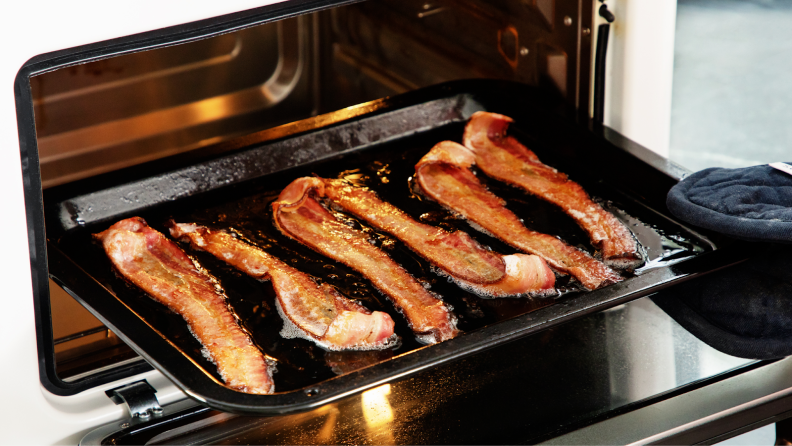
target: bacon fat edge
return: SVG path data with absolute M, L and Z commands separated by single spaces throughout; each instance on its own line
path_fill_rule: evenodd
M 513 120 L 506 116 L 485 112 L 477 112 L 471 118 L 464 131 L 464 145 L 475 153 L 475 164 L 488 176 L 521 188 L 529 193 L 558 206 L 578 223 L 588 234 L 594 246 L 601 250 L 604 262 L 609 266 L 620 269 L 632 269 L 643 263 L 638 244 L 629 229 L 613 215 L 594 202 L 580 185 L 568 179 L 566 175 L 540 162 L 537 156 L 513 137 L 506 135 L 506 130 Z
M 93 236 L 99 241 L 118 272 L 153 298 L 184 318 L 191 331 L 204 347 L 204 354 L 217 365 L 218 371 L 228 387 L 243 392 L 257 394 L 269 394 L 275 390 L 271 375 L 272 371 L 264 355 L 254 344 L 247 333 L 241 328 L 228 306 L 223 292 L 213 278 L 198 268 L 182 250 L 162 234 L 151 228 L 139 216 L 117 222 L 108 229 Z
M 175 238 L 190 242 L 193 247 L 207 252 L 256 279 L 271 281 L 276 294 L 280 311 L 287 325 L 281 333 L 285 337 L 294 337 L 292 327 L 296 327 L 301 336 L 329 350 L 369 350 L 386 348 L 395 344 L 397 338 L 394 334 L 394 322 L 388 314 L 378 311 L 372 312 L 351 300 L 344 297 L 328 284 L 317 285 L 308 275 L 288 265 L 271 255 L 243 241 L 224 231 L 214 231 L 200 225 L 170 222 L 170 233 Z
M 518 249 L 542 258 L 554 268 L 564 273 L 571 274 L 587 288 L 592 290 L 623 280 L 620 276 L 596 259 L 552 236 L 527 229 L 516 215 L 507 209 L 503 200 L 486 189 L 470 169 L 476 160 L 475 155 L 466 147 L 450 141 L 445 141 L 436 145 L 416 164 L 416 181 L 424 194 L 449 209 L 459 214 L 488 233 Z
M 426 343 L 442 342 L 458 335 L 459 331 L 456 327 L 456 318 L 442 301 L 436 298 L 385 253 L 368 242 L 366 234 L 341 223 L 311 196 L 314 189 L 318 195 L 323 195 L 324 182 L 316 178 L 299 178 L 284 189 L 273 205 L 273 216 L 276 227 L 285 235 L 298 241 L 326 256 L 359 271 L 393 302 L 407 320 L 419 341 Z
M 484 296 L 499 297 L 533 294 L 547 294 L 554 292 L 555 276 L 544 260 L 538 257 L 521 254 L 505 256 L 487 250 L 463 231 L 450 232 L 416 221 L 401 210 L 379 198 L 376 193 L 366 188 L 353 186 L 341 180 L 322 179 L 324 185 L 323 194 L 335 205 L 376 227 L 395 236 L 461 286 Z

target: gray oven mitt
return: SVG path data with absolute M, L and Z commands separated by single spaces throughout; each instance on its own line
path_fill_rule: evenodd
M 703 170 L 689 176 L 672 188 L 667 197 L 667 206 L 673 214 L 686 222 L 740 239 L 767 243 L 762 254 L 745 262 L 681 284 L 653 295 L 652 300 L 683 327 L 713 348 L 734 356 L 757 359 L 770 359 L 792 355 L 792 248 L 777 243 L 792 243 L 792 176 L 767 165 L 736 169 L 712 168 Z
M 697 172 L 687 177 L 671 189 L 667 197 L 667 206 L 674 215 L 689 223 L 737 238 L 753 241 L 792 243 L 792 176 L 767 165 L 736 169 L 710 168 Z

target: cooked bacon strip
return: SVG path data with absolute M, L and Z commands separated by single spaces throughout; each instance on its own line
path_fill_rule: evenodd
M 193 334 L 204 347 L 204 354 L 217 365 L 219 373 L 229 388 L 248 393 L 267 394 L 274 391 L 271 373 L 264 355 L 253 343 L 248 335 L 240 326 L 228 306 L 225 295 L 215 280 L 205 272 L 199 269 L 185 253 L 163 235 L 150 227 L 142 218 L 134 217 L 117 222 L 105 231 L 93 236 L 99 240 L 114 266 L 124 277 L 139 287 L 153 298 L 184 318 Z
M 302 337 L 330 350 L 369 350 L 386 348 L 393 345 L 396 340 L 394 333 L 394 322 L 388 314 L 379 311 L 373 312 L 339 294 L 332 286 L 325 284 L 318 286 L 310 277 L 263 251 L 244 242 L 224 231 L 212 231 L 203 226 L 171 222 L 170 227 L 171 237 L 191 242 L 194 248 L 206 251 L 254 278 L 261 280 L 270 279 L 276 293 L 280 312 L 287 325 L 281 333 L 284 337 Z
M 637 242 L 627 227 L 614 216 L 592 201 L 583 188 L 578 184 L 568 179 L 566 175 L 540 162 L 536 155 L 513 137 L 506 135 L 506 130 L 513 120 L 506 116 L 484 112 L 477 112 L 471 118 L 465 129 L 464 136 L 464 145 L 474 152 L 476 164 L 486 175 L 521 188 L 526 191 L 558 206 L 575 220 L 588 234 L 594 246 L 601 250 L 604 262 L 611 267 L 630 269 L 638 266 L 643 262 Z
M 585 253 L 566 244 L 555 237 L 527 229 L 516 215 L 507 209 L 503 200 L 487 190 L 469 169 L 475 161 L 475 157 L 470 150 L 454 142 L 444 141 L 433 147 L 431 151 L 420 160 L 416 166 L 416 180 L 425 195 L 467 219 L 495 237 L 521 250 L 541 257 L 557 270 L 573 275 L 577 279 L 588 289 L 594 289 L 623 280 L 620 276 L 603 264 Z
M 358 270 L 392 301 L 404 315 L 420 341 L 426 343 L 441 342 L 455 337 L 459 332 L 456 326 L 456 319 L 443 302 L 436 298 L 385 253 L 369 243 L 364 233 L 349 227 L 336 219 L 311 196 L 311 190 L 321 191 L 324 186 L 321 180 L 314 178 L 301 178 L 294 181 L 282 191 L 277 201 L 273 203 L 274 223 L 283 234 L 297 240 L 324 255 Z
M 353 186 L 341 180 L 322 179 L 325 188 L 316 190 L 317 195 L 326 197 L 336 205 L 364 220 L 376 228 L 394 235 L 463 287 L 485 295 L 499 297 L 532 294 L 545 294 L 554 291 L 555 276 L 542 258 L 520 254 L 502 256 L 484 248 L 463 231 L 450 232 L 418 222 L 396 207 L 379 199 L 376 193 L 366 188 Z

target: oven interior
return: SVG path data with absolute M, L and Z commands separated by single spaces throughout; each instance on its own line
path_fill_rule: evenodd
M 183 160 L 233 138 L 351 106 L 453 80 L 466 79 L 504 79 L 541 88 L 559 97 L 584 120 L 589 116 L 592 45 L 592 3 L 584 1 L 552 0 L 505 0 L 491 3 L 479 0 L 396 1 L 384 0 L 355 3 L 279 20 L 190 42 L 82 63 L 30 77 L 42 189 L 64 187 L 90 190 L 103 182 L 122 178 L 135 166 L 147 166 L 154 171 L 166 169 L 172 159 Z M 45 357 L 54 371 L 44 385 L 64 395 L 147 369 L 148 365 L 117 336 L 50 279 L 49 286 L 51 325 L 45 332 Z

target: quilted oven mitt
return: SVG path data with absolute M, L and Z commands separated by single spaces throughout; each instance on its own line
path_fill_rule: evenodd
M 784 244 L 792 243 L 792 175 L 769 166 L 765 165 L 736 169 L 712 168 L 703 170 L 687 177 L 668 192 L 667 204 L 672 213 L 685 222 L 740 239 L 768 243 L 768 250 L 761 256 L 668 289 L 653 296 L 653 301 L 686 329 L 713 348 L 734 356 L 756 359 L 770 359 L 792 355 L 792 249 Z
M 670 190 L 667 199 L 667 206 L 672 213 L 686 222 L 744 240 L 787 243 L 792 243 L 792 175 L 767 165 L 739 169 L 711 168 L 700 171 L 688 176 Z

